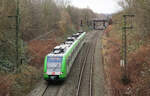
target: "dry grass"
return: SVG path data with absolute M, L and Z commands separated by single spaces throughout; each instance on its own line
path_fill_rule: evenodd
M 140 46 L 140 48 L 137 48 L 134 52 L 130 52 L 128 55 L 128 72 L 130 77 L 131 83 L 127 85 L 125 85 L 121 82 L 122 72 L 123 72 L 120 66 L 120 61 L 121 57 L 120 52 L 121 45 L 120 34 L 116 34 L 117 32 L 113 28 L 115 28 L 116 27 L 112 27 L 112 30 L 110 32 L 109 30 L 110 36 L 108 37 L 103 36 L 103 37 L 105 40 L 105 41 L 103 40 L 103 46 L 104 46 L 103 50 L 105 51 L 104 54 L 104 66 L 106 76 L 107 86 L 108 91 L 109 91 L 107 95 L 110 96 L 121 96 L 121 94 L 127 94 L 124 96 L 150 96 L 150 86 L 149 88 L 150 80 L 150 53 L 149 55 L 150 50 L 150 46 L 145 44 L 145 45 Z
M 5 74 L 5 77 L 4 75 L 2 76 L 1 74 L 0 80 L 1 78 L 0 87 L 0 96 L 23 96 L 29 92 L 34 86 L 35 83 L 41 79 L 40 77 L 42 76 L 41 68 L 40 70 L 39 70 L 34 67 L 30 66 L 24 66 L 26 65 L 22 66 L 21 71 L 17 74 Z
M 40 80 L 42 79 L 43 68 L 44 58 L 46 54 L 50 52 L 53 48 L 54 47 L 58 44 L 55 38 L 54 38 L 50 40 L 34 40 L 30 42 L 29 42 L 28 46 L 28 50 L 30 54 L 32 59 L 31 58 L 30 65 L 22 65 L 18 74 L 14 74 L 10 73 L 8 74 L 4 73 L 0 73 L 0 96 L 24 96 L 28 93 L 33 89 L 35 84 Z
M 39 67 L 43 66 L 45 55 L 46 57 L 46 54 L 50 53 L 55 46 L 58 45 L 58 44 L 55 38 L 54 38 L 50 40 L 34 40 L 30 42 L 29 41 L 28 48 L 29 52 L 31 56 L 32 60 L 31 60 L 30 64 L 37 67 L 37 68 L 41 68 Z

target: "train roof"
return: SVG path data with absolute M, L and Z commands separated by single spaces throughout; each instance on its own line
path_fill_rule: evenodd
M 70 37 L 68 37 L 66 41 L 63 43 L 55 47 L 54 48 L 52 52 L 47 55 L 49 56 L 63 56 L 67 50 L 71 47 L 76 40 L 78 40 L 78 38 L 82 35 L 83 31 L 82 33 L 77 32 L 79 33 L 74 34 Z

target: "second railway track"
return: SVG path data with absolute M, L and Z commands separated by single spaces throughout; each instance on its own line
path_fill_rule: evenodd
M 81 84 L 83 74 L 86 64 L 86 62 L 88 54 L 87 54 L 84 59 L 83 62 L 82 68 L 80 74 L 78 83 L 77 88 L 76 96 L 80 96 L 79 95 Z M 88 47 L 86 52 L 89 53 L 87 52 L 91 49 L 89 48 Z
M 96 35 L 93 36 L 93 41 L 96 41 L 93 43 L 94 42 L 90 42 L 86 45 L 88 45 L 87 48 L 86 52 L 87 52 L 86 56 L 84 57 L 83 62 L 82 68 L 80 72 L 79 80 L 77 86 L 77 88 L 75 96 L 93 96 L 93 84 L 92 86 L 93 82 L 93 68 L 95 51 L 95 47 L 97 43 L 97 38 L 95 38 Z M 86 72 L 89 71 L 88 74 Z M 86 79 L 86 77 L 87 76 L 88 77 Z M 86 76 L 83 76 L 85 75 L 86 75 Z M 86 81 L 86 85 L 85 83 Z M 86 91 L 85 89 L 86 87 Z M 87 68 L 89 69 L 86 69 Z M 87 75 L 88 75 L 90 76 L 88 76 Z M 86 86 L 87 85 L 89 86 Z

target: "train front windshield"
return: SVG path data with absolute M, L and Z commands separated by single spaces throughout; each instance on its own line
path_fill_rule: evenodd
M 47 73 L 50 74 L 52 72 L 61 72 L 61 71 L 62 57 L 55 57 L 49 56 L 47 59 Z

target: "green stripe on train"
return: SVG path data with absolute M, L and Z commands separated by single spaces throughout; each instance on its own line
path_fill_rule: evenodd
M 44 66 L 44 79 L 48 79 L 48 75 L 46 74 L 47 70 L 47 56 L 45 57 Z
M 75 42 L 75 43 L 72 48 L 69 49 L 69 51 L 67 51 L 67 54 L 66 52 L 63 58 L 63 61 L 61 70 L 62 74 L 58 77 L 61 78 L 66 78 L 67 76 L 67 70 L 66 61 L 71 54 L 73 50 L 79 42 L 83 37 L 85 34 L 82 34 L 81 38 Z

